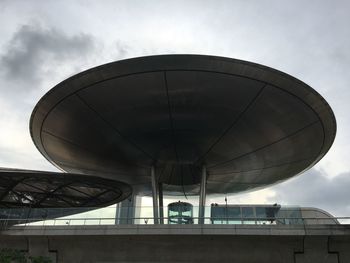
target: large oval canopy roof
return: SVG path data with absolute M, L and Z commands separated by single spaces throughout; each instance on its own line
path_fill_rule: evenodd
M 167 194 L 183 192 L 190 194 L 198 193 L 201 167 L 205 165 L 208 171 L 207 193 L 232 193 L 265 186 L 287 179 L 311 167 L 324 156 L 331 146 L 335 137 L 336 123 L 331 109 L 325 100 L 314 90 L 304 83 L 284 73 L 258 64 L 227 58 L 197 55 L 164 55 L 137 58 L 119 61 L 97 67 L 76 75 L 57 85 L 42 98 L 33 111 L 30 128 L 33 140 L 40 152 L 53 164 L 65 171 L 121 180 L 131 185 L 136 192 L 146 193 L 150 188 L 150 167 L 155 165 L 157 177 Z

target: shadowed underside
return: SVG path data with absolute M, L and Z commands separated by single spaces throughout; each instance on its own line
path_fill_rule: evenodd
M 182 192 L 189 194 L 198 194 L 201 166 L 206 165 L 208 173 L 207 182 L 207 193 L 233 193 L 265 186 L 287 179 L 311 167 L 324 156 L 335 139 L 336 127 L 334 115 L 325 100 L 311 88 L 302 82 L 284 73 L 256 64 L 227 58 L 193 55 L 165 55 L 131 59 L 108 64 L 80 73 L 59 84 L 44 96 L 33 111 L 30 128 L 33 140 L 41 153 L 51 162 L 64 171 L 119 180 L 131 185 L 135 192 L 148 194 L 150 187 L 150 166 L 155 166 L 158 179 L 167 194 L 176 194 Z
M 62 208 L 87 207 L 91 208 L 102 207 L 120 202 L 130 196 L 132 191 L 131 187 L 124 183 L 107 179 L 71 174 L 12 169 L 0 169 L 0 208 L 19 208 L 23 207 L 34 208 Z

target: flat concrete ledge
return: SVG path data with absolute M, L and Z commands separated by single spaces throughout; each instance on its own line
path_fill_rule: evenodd
M 182 263 L 186 262 L 197 263 L 209 263 L 213 262 L 230 263 L 234 262 L 245 263 L 308 263 L 312 262 L 329 263 L 337 263 L 350 262 L 350 225 L 237 225 L 106 225 L 104 226 L 42 226 L 13 227 L 0 233 L 0 248 L 7 248 L 25 251 L 32 256 L 45 256 L 51 258 L 53 263 L 133 263 L 137 262 L 144 263 Z
M 0 236 L 14 236 L 18 235 L 25 236 L 84 236 L 88 235 L 93 236 L 118 235 L 216 235 L 265 236 L 316 236 L 320 235 L 325 236 L 350 236 L 350 225 L 111 225 L 89 226 L 15 226 L 0 232 Z

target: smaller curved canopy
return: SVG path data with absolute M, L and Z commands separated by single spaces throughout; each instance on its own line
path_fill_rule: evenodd
M 132 192 L 131 187 L 124 183 L 118 181 L 88 176 L 66 173 L 61 173 L 34 171 L 27 170 L 7 169 L 0 169 L 0 208 L 18 208 L 22 207 L 41 208 L 63 208 L 86 207 L 102 207 L 120 202 L 130 196 Z

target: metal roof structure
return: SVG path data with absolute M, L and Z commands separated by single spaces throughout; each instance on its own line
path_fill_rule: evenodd
M 63 173 L 46 172 L 14 169 L 0 169 L 0 208 L 20 208 L 24 207 L 31 208 L 80 208 L 87 207 L 92 208 L 102 207 L 120 202 L 131 195 L 132 191 L 131 187 L 124 183 L 112 180 L 95 177 Z M 65 211 L 58 211 L 62 214 Z
M 155 168 L 155 176 L 167 194 L 198 194 L 201 182 L 201 169 L 205 165 L 207 175 L 205 179 L 207 193 L 232 193 L 259 188 L 285 180 L 310 168 L 325 155 L 333 143 L 336 132 L 336 122 L 332 111 L 327 103 L 316 91 L 296 78 L 268 67 L 240 60 L 220 57 L 197 55 L 162 55 L 129 59 L 106 64 L 83 72 L 67 79 L 48 92 L 37 104 L 31 116 L 30 129 L 32 138 L 39 151 L 55 166 L 66 172 L 82 174 L 121 181 L 130 185 L 136 193 L 149 194 L 151 189 L 151 168 Z

